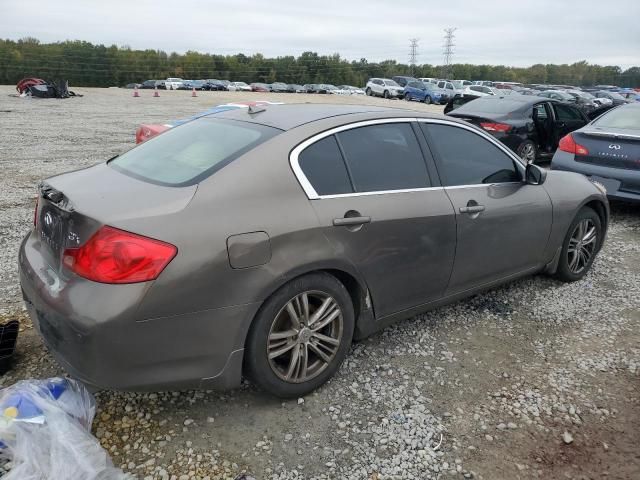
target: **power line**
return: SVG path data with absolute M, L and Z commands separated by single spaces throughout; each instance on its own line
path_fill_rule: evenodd
M 454 51 L 453 49 L 455 45 L 453 42 L 455 35 L 454 33 L 457 29 L 457 27 L 450 27 L 444 29 L 445 34 L 444 38 L 445 42 L 443 46 L 444 50 L 443 52 L 444 58 L 442 77 L 446 79 L 449 78 L 450 72 L 450 67 Z
M 411 74 L 413 77 L 417 58 L 418 38 L 413 38 L 411 39 L 410 40 L 410 45 L 409 62 Z

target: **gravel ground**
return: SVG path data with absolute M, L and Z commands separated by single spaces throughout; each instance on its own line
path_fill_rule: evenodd
M 590 274 L 582 281 L 565 285 L 539 275 L 403 322 L 353 346 L 350 355 L 335 378 L 317 392 L 297 401 L 276 401 L 249 385 L 228 393 L 197 391 L 136 394 L 101 392 L 97 395 L 98 411 L 93 430 L 116 463 L 139 479 L 232 479 L 244 473 L 260 479 L 419 479 L 470 478 L 483 479 L 576 478 L 640 479 L 640 239 L 640 209 L 613 204 L 609 237 Z M 25 378 L 42 378 L 62 373 L 37 337 L 21 306 L 15 259 L 19 241 L 30 227 L 36 183 L 44 177 L 104 160 L 132 146 L 136 124 L 182 117 L 219 103 L 256 98 L 287 101 L 374 103 L 437 111 L 442 107 L 378 99 L 325 96 L 203 92 L 191 99 L 190 92 L 161 92 L 161 99 L 144 90 L 140 99 L 131 98 L 131 91 L 115 89 L 74 89 L 86 97 L 66 100 L 32 100 L 9 97 L 13 87 L 0 87 L 0 168 L 0 319 L 17 318 L 23 323 L 14 370 L 0 379 L 0 386 Z

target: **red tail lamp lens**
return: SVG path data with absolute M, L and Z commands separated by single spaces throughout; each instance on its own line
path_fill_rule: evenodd
M 150 238 L 124 231 L 108 226 L 103 226 L 82 246 L 78 248 L 66 249 L 63 255 L 63 264 L 78 275 L 97 282 L 119 284 L 143 282 L 156 279 L 163 270 L 177 254 L 177 248 L 173 245 Z

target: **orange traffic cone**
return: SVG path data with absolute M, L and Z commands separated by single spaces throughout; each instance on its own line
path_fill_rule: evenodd
M 134 88 L 133 97 L 137 98 L 140 97 L 139 93 L 138 88 L 136 85 Z
M 160 96 L 158 90 L 156 85 L 153 97 L 158 97 Z
M 194 97 L 198 97 L 197 96 L 195 88 L 192 88 L 192 95 L 190 96 Z

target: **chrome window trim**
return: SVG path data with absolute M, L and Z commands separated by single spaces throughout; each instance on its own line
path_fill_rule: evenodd
M 319 195 L 309 181 L 299 165 L 299 154 L 306 148 L 312 144 L 334 134 L 344 131 L 367 126 L 391 123 L 411 123 L 416 121 L 416 117 L 399 117 L 397 118 L 390 118 L 370 120 L 356 122 L 335 127 L 315 135 L 297 145 L 290 153 L 289 160 L 292 169 L 299 182 L 308 198 L 312 200 L 328 198 L 339 198 L 353 196 L 393 193 L 402 193 L 412 191 L 417 191 L 442 187 L 426 187 L 418 189 L 397 190 L 364 192 L 356 192 L 344 194 L 326 195 Z
M 511 158 L 512 158 L 524 177 L 525 169 L 521 159 L 513 152 L 489 134 L 478 130 L 477 128 L 449 120 L 411 117 L 399 117 L 361 121 L 335 127 L 312 136 L 297 145 L 290 153 L 289 162 L 293 172 L 309 200 L 344 198 L 363 196 L 391 194 L 441 190 L 485 187 L 493 185 L 507 185 L 518 184 L 522 182 L 509 182 L 490 184 L 481 184 L 428 187 L 407 189 L 363 192 L 356 192 L 343 194 L 319 195 L 309 181 L 299 165 L 299 156 L 302 151 L 317 141 L 340 132 L 366 126 L 393 123 L 408 123 L 417 122 L 441 124 L 457 127 L 467 130 L 491 142 Z
M 417 121 L 423 123 L 428 123 L 443 124 L 460 128 L 467 130 L 491 142 L 516 162 L 517 167 L 524 176 L 526 166 L 522 163 L 522 159 L 518 156 L 501 142 L 491 135 L 481 130 L 474 126 L 465 125 L 465 124 L 438 119 L 418 118 Z M 518 183 L 516 182 L 504 182 L 507 183 Z M 487 184 L 476 184 L 479 185 L 489 185 Z

